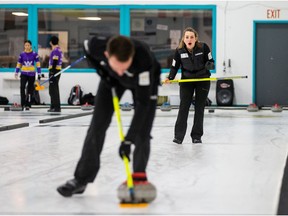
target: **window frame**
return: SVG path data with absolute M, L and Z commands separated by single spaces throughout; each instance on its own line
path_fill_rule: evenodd
M 0 9 L 17 9 L 19 8 L 23 9 L 27 9 L 28 15 L 29 13 L 28 20 L 27 39 L 31 40 L 32 44 L 38 44 L 38 10 L 41 9 L 118 9 L 120 14 L 120 30 L 119 34 L 127 36 L 130 36 L 130 21 L 131 23 L 130 15 L 130 11 L 139 9 L 140 10 L 158 9 L 163 10 L 167 9 L 168 10 L 211 10 L 212 12 L 212 48 L 211 46 L 212 54 L 216 65 L 216 5 L 96 5 L 74 4 L 67 5 L 61 4 L 50 5 L 48 4 L 4 4 L 0 5 Z M 94 69 L 86 68 L 79 68 L 75 69 L 71 68 L 66 71 L 68 73 L 93 73 L 96 71 Z M 14 72 L 16 68 L 0 68 L 0 72 Z M 161 73 L 167 73 L 171 69 L 167 68 L 163 68 Z M 47 68 L 40 68 L 44 73 L 49 71 Z M 210 72 L 212 73 L 216 73 L 215 69 Z M 35 47 L 35 50 L 38 51 L 38 47 Z
M 129 36 L 130 36 L 130 25 L 131 21 L 130 16 L 130 10 L 136 10 L 155 9 L 166 10 L 164 9 L 171 10 L 180 10 L 178 9 L 185 10 L 211 10 L 212 14 L 212 47 L 209 48 L 212 50 L 212 55 L 215 62 L 215 69 L 216 67 L 216 5 L 127 5 L 125 20 L 128 24 L 126 25 L 125 32 L 123 32 L 124 35 Z M 162 73 L 168 73 L 170 70 L 170 68 L 163 68 L 161 69 Z M 212 73 L 216 73 L 216 69 L 209 71 Z M 120 21 L 121 23 L 121 18 Z

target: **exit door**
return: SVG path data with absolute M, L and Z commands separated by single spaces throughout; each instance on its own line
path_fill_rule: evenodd
M 255 58 L 256 62 L 255 75 L 256 94 L 255 101 L 258 106 L 271 106 L 277 103 L 278 104 L 288 106 L 288 22 L 286 23 L 256 23 L 256 47 Z

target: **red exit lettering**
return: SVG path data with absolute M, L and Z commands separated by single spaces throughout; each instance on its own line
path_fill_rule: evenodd
M 275 19 L 280 18 L 280 9 L 275 9 L 277 10 L 271 9 L 267 9 L 267 18 L 270 19 Z

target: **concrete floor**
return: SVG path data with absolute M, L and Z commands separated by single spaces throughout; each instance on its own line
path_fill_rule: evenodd
M 0 132 L 0 192 L 0 214 L 33 215 L 37 214 L 46 215 L 104 214 L 115 215 L 147 214 L 182 215 L 215 215 L 276 214 L 280 187 L 288 148 L 288 112 L 274 113 L 268 110 L 252 113 L 245 110 L 224 110 L 216 109 L 214 113 L 205 112 L 203 144 L 192 144 L 189 136 L 193 118 L 194 112 L 190 112 L 188 128 L 185 139 L 182 145 L 178 145 L 172 142 L 175 123 L 178 109 L 166 112 L 158 110 L 154 123 L 151 155 L 147 172 L 149 179 L 157 188 L 157 199 L 146 208 L 120 208 L 116 189 L 125 179 L 125 172 L 123 163 L 118 155 L 119 139 L 115 117 L 107 133 L 106 140 L 101 159 L 101 168 L 94 184 L 89 184 L 84 194 L 66 198 L 59 195 L 56 190 L 57 186 L 72 178 L 75 167 L 79 158 L 85 136 L 91 119 L 91 115 L 59 121 L 39 124 L 39 120 L 56 117 L 47 115 L 47 109 L 32 109 L 28 112 L 17 112 L 0 110 L 0 126 L 28 122 L 29 127 Z M 133 111 L 122 112 L 122 118 L 125 132 L 128 128 Z M 62 109 L 62 116 L 86 112 L 79 109 Z

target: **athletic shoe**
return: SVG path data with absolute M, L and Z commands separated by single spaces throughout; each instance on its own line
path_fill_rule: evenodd
M 61 112 L 61 109 L 57 108 L 59 109 L 53 108 L 51 110 L 51 107 L 48 111 L 47 109 L 47 112 Z
M 202 143 L 202 140 L 201 139 L 193 138 L 192 139 L 192 143 Z
M 62 196 L 66 197 L 70 197 L 74 194 L 81 194 L 85 191 L 87 184 L 85 183 L 81 183 L 77 180 L 75 179 L 73 179 L 66 182 L 66 183 L 58 187 L 57 190 Z
M 23 105 L 22 110 L 23 111 L 29 111 L 30 109 L 31 108 L 26 106 L 25 108 Z
M 173 142 L 178 144 L 182 144 L 182 141 L 176 138 L 175 139 L 174 137 Z

